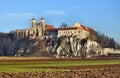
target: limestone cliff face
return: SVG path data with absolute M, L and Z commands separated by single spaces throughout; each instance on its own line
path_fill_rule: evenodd
M 54 39 L 47 40 L 46 45 L 48 52 L 50 52 L 53 56 L 57 58 L 62 57 L 60 58 L 73 57 L 73 56 L 77 57 L 75 56 L 83 58 L 88 58 L 98 56 L 101 54 L 100 47 L 99 48 L 96 42 L 96 44 L 91 44 L 94 42 L 87 39 L 83 39 L 81 40 L 71 37 L 60 37 L 62 38 Z M 92 45 L 92 47 L 90 46 Z
M 12 54 L 15 56 L 35 56 L 50 57 L 63 58 L 76 57 L 85 58 L 89 58 L 99 56 L 102 54 L 101 48 L 99 44 L 97 42 L 86 39 L 84 39 L 80 40 L 74 37 L 62 37 L 60 38 L 54 39 L 56 38 L 54 38 L 42 40 L 38 38 L 37 38 L 30 40 L 22 40 L 18 41 L 15 43 L 14 44 L 16 47 L 13 48 L 14 53 Z
M 81 51 L 83 46 L 85 47 L 85 43 L 84 45 L 82 45 L 81 44 L 81 40 L 75 39 L 77 38 L 69 37 L 63 37 L 61 38 L 56 39 L 58 40 L 55 39 L 48 41 L 47 45 L 47 49 L 50 53 L 51 51 L 55 57 L 64 57 L 79 56 L 84 56 L 85 57 L 84 51 L 83 54 Z

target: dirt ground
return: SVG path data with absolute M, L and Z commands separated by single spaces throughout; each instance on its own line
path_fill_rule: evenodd
M 60 67 L 47 67 L 48 68 L 64 69 L 69 69 L 72 71 L 66 71 L 50 72 L 33 72 L 17 73 L 6 73 L 4 72 L 0 73 L 0 78 L 120 78 L 120 65 L 106 65 L 102 66 L 81 66 L 83 67 L 79 66 L 75 67 L 70 66 L 64 67 L 66 66 Z M 47 68 L 45 67 L 43 67 L 43 68 Z
M 74 58 L 62 58 L 64 59 L 60 58 L 56 58 L 44 57 L 0 57 L 0 62 L 53 62 L 66 61 L 83 61 L 88 60 L 86 61 L 91 60 L 119 60 L 117 59 L 109 59 L 111 58 L 108 59 L 104 58 L 98 59 L 88 59 Z
M 33 72 L 19 73 L 0 73 L 0 78 L 120 78 L 120 70 L 116 69 L 104 69 L 102 70 L 90 70 L 76 71 L 72 71 L 66 72 L 68 71 L 60 72 L 40 72 L 42 73 L 38 72 Z
M 120 64 L 115 64 L 117 65 L 104 65 L 88 66 L 59 66 L 61 67 L 57 66 L 39 66 L 41 67 L 37 66 L 33 68 L 42 68 L 47 69 L 49 68 L 58 69 L 71 70 L 69 71 L 63 71 L 49 72 L 43 71 L 45 72 L 28 72 L 16 73 L 12 73 L 0 72 L 0 78 L 120 78 Z M 14 58 L 6 58 L 2 57 L 4 58 L 0 58 L 0 62 L 14 62 L 12 63 L 19 62 L 41 62 L 46 63 L 52 61 L 50 62 L 66 61 L 79 61 L 84 59 L 57 59 L 43 58 L 45 59 L 39 58 L 35 58 L 35 59 L 27 57 L 28 58 L 24 58 L 20 57 L 18 59 Z M 30 68 L 32 68 L 31 66 Z M 85 62 L 85 59 L 84 60 Z

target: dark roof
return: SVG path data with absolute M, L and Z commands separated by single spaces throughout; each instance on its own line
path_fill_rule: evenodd
M 40 23 L 37 23 L 37 25 L 40 25 Z
M 49 29 L 46 31 L 51 32 L 57 32 L 59 30 L 57 29 Z
M 32 20 L 37 20 L 34 18 L 32 18 Z
M 45 19 L 43 18 L 39 19 L 41 20 Z

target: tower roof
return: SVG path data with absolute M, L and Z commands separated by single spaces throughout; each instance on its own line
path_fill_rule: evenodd
M 32 18 L 32 20 L 37 20 L 34 18 Z
M 44 20 L 44 18 L 39 19 L 42 20 Z

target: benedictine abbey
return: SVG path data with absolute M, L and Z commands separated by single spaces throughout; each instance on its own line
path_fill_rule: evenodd
M 31 21 L 31 25 L 30 29 L 24 29 L 16 30 L 12 32 L 10 32 L 14 34 L 14 38 L 17 39 L 31 38 L 30 39 L 38 38 L 42 39 L 47 38 L 56 38 L 66 36 L 70 36 L 75 37 L 81 40 L 82 39 L 88 38 L 94 40 L 96 39 L 96 31 L 89 27 L 87 27 L 77 22 L 71 27 L 63 28 L 56 28 L 52 25 L 46 24 L 45 21 L 45 19 L 43 18 L 41 18 L 38 24 L 36 20 L 34 17 Z

